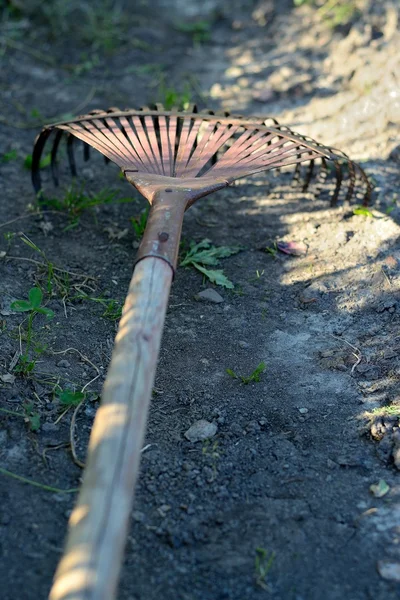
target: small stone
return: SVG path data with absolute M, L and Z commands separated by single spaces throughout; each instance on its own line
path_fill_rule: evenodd
M 377 567 L 380 575 L 384 579 L 392 581 L 400 582 L 400 562 L 388 559 L 378 561 Z
M 192 442 L 195 442 L 207 439 L 212 437 L 216 434 L 217 430 L 217 423 L 211 423 L 202 419 L 195 422 L 184 434 L 187 439 Z
M 168 513 L 171 509 L 171 506 L 166 504 L 164 504 L 157 509 L 157 510 L 161 517 L 165 518 L 167 511 Z
M 64 359 L 62 359 L 55 365 L 58 367 L 66 368 L 70 367 L 70 364 L 68 360 Z
M 58 426 L 51 422 L 45 422 L 41 427 L 42 431 L 45 432 L 52 433 L 58 430 Z
M 0 380 L 5 383 L 8 383 L 13 384 L 15 381 L 15 376 L 9 373 L 7 373 L 5 374 L 0 376 Z
M 338 467 L 338 464 L 332 460 L 328 458 L 326 463 L 328 468 L 330 469 L 334 469 Z
M 213 303 L 221 303 L 225 300 L 222 297 L 215 289 L 211 288 L 206 288 L 208 289 L 203 290 L 194 296 L 196 300 L 212 302 Z
M 309 412 L 308 408 L 303 407 L 298 409 L 301 414 L 307 414 Z
M 238 342 L 239 347 L 243 349 L 245 349 L 249 348 L 250 344 L 248 342 L 244 341 L 243 342 L 242 340 Z

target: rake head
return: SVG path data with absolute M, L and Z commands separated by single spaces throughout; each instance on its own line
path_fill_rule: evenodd
M 186 111 L 167 111 L 158 103 L 153 109 L 145 108 L 139 110 L 111 108 L 106 111 L 96 110 L 72 120 L 45 126 L 35 141 L 32 164 L 32 180 L 36 192 L 41 191 L 40 161 L 46 142 L 54 131 L 54 136 L 51 154 L 51 171 L 55 185 L 59 185 L 57 154 L 62 136 L 66 135 L 66 145 L 71 174 L 76 177 L 77 172 L 74 151 L 76 137 L 83 141 L 84 147 L 84 159 L 88 160 L 91 146 L 103 154 L 106 160 L 117 164 L 130 182 L 138 188 L 151 203 L 154 186 L 193 187 L 214 190 L 213 182 L 220 187 L 221 183 L 228 185 L 235 180 L 254 173 L 293 165 L 296 169 L 294 178 L 301 186 L 302 191 L 306 192 L 316 175 L 315 165 L 319 163 L 319 177 L 315 192 L 319 194 L 329 176 L 334 179 L 334 185 L 330 195 L 330 202 L 333 207 L 341 200 L 348 202 L 355 198 L 366 206 L 371 192 L 371 184 L 361 167 L 352 161 L 342 152 L 325 146 L 282 125 L 272 118 L 252 117 L 225 114 L 215 114 L 211 111 L 198 112 L 194 104 Z M 188 206 L 200 195 L 188 199 Z M 301 163 L 306 163 L 305 173 L 300 167 Z

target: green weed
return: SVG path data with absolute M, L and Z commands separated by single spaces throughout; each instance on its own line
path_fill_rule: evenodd
M 373 218 L 373 215 L 371 211 L 367 208 L 363 206 L 358 206 L 353 209 L 353 214 L 359 216 L 363 216 L 371 218 Z
M 51 163 L 51 153 L 47 153 L 40 161 L 40 165 L 39 163 L 40 168 L 44 168 L 50 165 Z M 32 168 L 32 154 L 28 154 L 25 159 L 24 162 L 24 167 L 29 170 Z
M 38 266 L 44 276 L 44 286 L 48 294 L 54 296 L 59 293 L 62 297 L 68 296 L 70 289 L 70 280 L 68 272 L 56 267 L 53 262 L 48 259 L 44 251 L 40 249 L 37 245 L 24 234 L 23 234 L 20 239 L 31 248 L 40 254 L 44 261 L 43 263 L 38 263 Z
M 35 431 L 39 430 L 40 426 L 40 415 L 34 409 L 34 403 L 25 403 L 23 406 L 23 413 L 2 408 L 0 410 L 3 413 L 19 417 L 23 417 L 25 422 L 28 424 L 30 431 Z
M 29 312 L 26 334 L 26 345 L 25 352 L 21 355 L 17 364 L 15 367 L 15 372 L 23 376 L 29 376 L 35 368 L 36 360 L 31 358 L 31 352 L 33 344 L 33 320 L 37 314 L 41 314 L 45 315 L 47 319 L 51 319 L 54 315 L 53 311 L 43 306 L 42 307 L 43 294 L 40 288 L 34 287 L 29 290 L 28 300 L 17 300 L 11 303 L 11 309 L 17 312 Z M 36 345 L 34 349 L 37 353 L 43 352 L 43 348 Z
M 309 5 L 315 8 L 317 16 L 325 21 L 329 27 L 333 28 L 340 26 L 347 25 L 359 12 L 356 0 L 292 0 L 295 6 Z
M 256 548 L 255 565 L 255 576 L 256 584 L 266 590 L 268 589 L 266 582 L 266 580 L 275 560 L 275 552 L 269 552 L 263 548 L 260 547 Z
M 207 42 L 210 38 L 211 28 L 211 22 L 203 20 L 199 20 L 192 22 L 186 22 L 182 21 L 175 24 L 175 28 L 179 31 L 190 35 L 195 45 Z
M 169 87 L 165 82 L 165 78 L 162 78 L 159 86 L 158 93 L 158 97 L 160 102 L 162 103 L 166 110 L 170 110 L 173 108 L 183 109 L 185 110 L 189 107 L 191 100 L 191 92 L 190 85 L 186 82 L 182 91 L 180 91 L 172 87 Z
M 33 401 L 29 403 L 25 403 L 23 406 L 25 416 L 25 420 L 28 424 L 31 431 L 34 432 L 40 429 L 40 414 L 35 411 L 34 405 Z
M 150 208 L 149 204 L 140 214 L 130 219 L 136 235 L 139 239 L 142 237 L 146 228 Z
M 398 404 L 391 404 L 393 405 L 381 406 L 383 407 L 378 407 L 372 410 L 371 413 L 374 416 L 396 416 L 400 418 L 400 405 Z
M 260 382 L 260 377 L 265 372 L 266 366 L 264 362 L 261 362 L 248 377 L 236 374 L 233 370 L 227 368 L 226 371 L 228 375 L 235 379 L 241 379 L 242 383 L 246 385 L 255 382 Z
M 18 158 L 18 155 L 17 150 L 14 149 L 10 151 L 2 154 L 0 158 L 0 163 L 7 163 Z
M 75 407 L 79 405 L 86 397 L 86 392 L 75 391 L 68 389 L 61 390 L 60 389 L 57 395 L 57 398 L 62 406 L 64 408 Z
M 212 245 L 210 240 L 205 239 L 198 243 L 191 242 L 188 250 L 184 254 L 180 263 L 181 266 L 192 266 L 203 274 L 211 282 L 229 289 L 234 289 L 233 283 L 226 277 L 221 269 L 213 270 L 206 268 L 209 266 L 216 266 L 220 263 L 220 259 L 236 254 L 242 250 L 243 246 L 232 246 L 234 247 L 223 246 L 217 247 Z
M 79 294 L 79 295 L 72 297 L 71 300 L 86 300 L 101 304 L 103 306 L 104 310 L 101 316 L 108 319 L 112 321 L 120 320 L 122 313 L 122 307 L 120 303 L 114 299 L 105 299 L 107 298 L 89 296 L 88 294 Z
M 275 258 L 278 252 L 278 249 L 277 244 L 275 241 L 274 244 L 272 246 L 268 246 L 265 248 L 265 252 L 269 254 L 274 258 Z
M 90 210 L 98 206 L 116 203 L 123 203 L 132 202 L 133 197 L 118 197 L 118 190 L 114 190 L 109 188 L 104 188 L 96 193 L 87 193 L 82 185 L 78 186 L 73 184 L 66 189 L 65 195 L 61 198 L 47 198 L 44 200 L 39 196 L 37 200 L 39 207 L 46 206 L 67 214 L 70 220 L 70 224 L 65 229 L 65 231 L 77 226 L 81 216 L 85 210 Z
M 398 197 L 397 194 L 394 194 L 390 205 L 387 208 L 385 212 L 388 216 L 397 206 L 397 201 Z

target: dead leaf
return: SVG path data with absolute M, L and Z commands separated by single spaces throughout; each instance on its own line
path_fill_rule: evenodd
M 288 255 L 301 256 L 306 254 L 308 250 L 308 246 L 302 242 L 290 242 L 278 241 L 277 246 L 278 250 Z

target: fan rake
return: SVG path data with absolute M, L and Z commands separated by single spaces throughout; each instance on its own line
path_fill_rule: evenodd
M 273 119 L 216 114 L 211 111 L 197 112 L 194 106 L 185 111 L 166 111 L 160 104 L 151 109 L 94 111 L 75 119 L 45 127 L 36 140 L 32 160 L 32 179 L 36 192 L 41 192 L 40 159 L 49 136 L 54 135 L 51 157 L 51 172 L 56 185 L 59 179 L 57 154 L 62 137 L 66 134 L 69 164 L 72 175 L 76 175 L 74 147 L 77 138 L 84 142 L 84 158 L 89 159 L 89 147 L 94 148 L 120 167 L 128 181 L 148 200 L 151 206 L 145 232 L 136 257 L 134 272 L 126 299 L 110 366 L 104 386 L 101 403 L 92 430 L 83 482 L 76 506 L 70 518 L 66 549 L 57 571 L 50 596 L 51 600 L 112 600 L 115 596 L 140 458 L 170 287 L 176 267 L 184 211 L 200 198 L 229 185 L 236 180 L 255 173 L 294 165 L 296 178 L 306 192 L 313 179 L 319 162 L 319 189 L 327 176 L 334 180 L 330 201 L 332 206 L 355 197 L 362 203 L 368 204 L 371 186 L 363 170 L 344 154 L 291 131 Z

